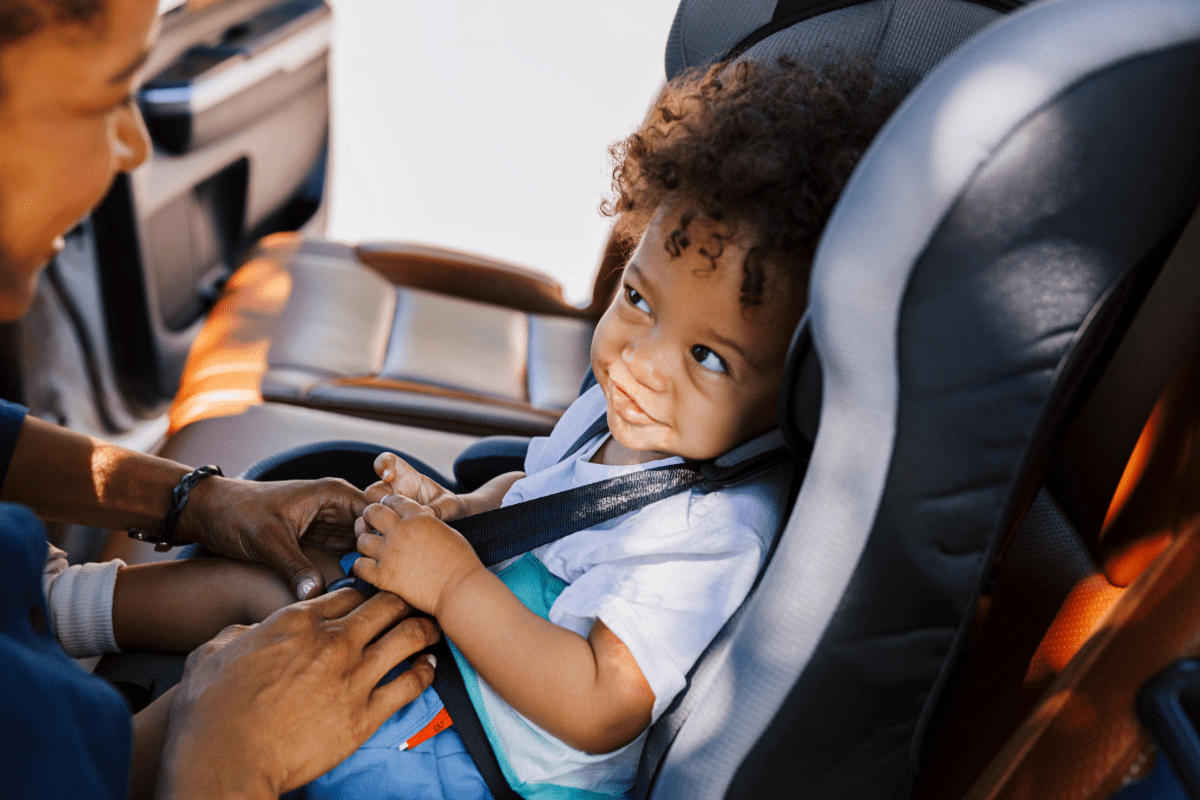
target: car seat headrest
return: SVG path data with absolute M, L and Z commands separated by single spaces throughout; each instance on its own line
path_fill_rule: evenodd
M 727 58 L 741 56 L 766 61 L 782 54 L 810 60 L 826 52 L 871 58 L 885 79 L 902 86 L 911 86 L 956 47 L 993 19 L 1024 4 L 1028 0 L 745 0 L 737 4 L 723 0 L 682 0 L 672 25 L 666 49 L 665 66 L 668 80 L 687 68 L 707 65 Z

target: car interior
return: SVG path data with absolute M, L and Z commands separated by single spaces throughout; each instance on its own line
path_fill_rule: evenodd
M 779 410 L 780 433 L 799 463 L 791 509 L 755 589 L 689 674 L 689 686 L 651 730 L 639 770 L 637 797 L 764 798 L 1200 797 L 1200 738 L 1196 730 L 1200 620 L 1200 402 L 1200 3 L 1187 0 L 682 0 L 666 45 L 665 75 L 731 58 L 868 56 L 886 82 L 909 93 L 860 162 L 820 241 L 805 314 L 792 342 Z M 10 367 L 3 395 L 60 424 L 193 465 L 216 463 L 233 476 L 278 453 L 304 454 L 306 468 L 364 483 L 362 461 L 320 458 L 323 451 L 362 452 L 363 443 L 395 449 L 468 486 L 519 463 L 529 437 L 547 433 L 586 377 L 591 330 L 618 287 L 626 253 L 612 243 L 598 266 L 591 302 L 572 306 L 552 279 L 516 265 L 414 243 L 337 243 L 320 237 L 329 116 L 327 62 L 331 13 L 323 0 L 224 0 L 169 8 L 140 99 L 156 147 L 149 162 L 118 183 L 43 276 L 35 311 L 0 337 Z M 171 556 L 125 536 L 58 525 L 49 534 L 77 560 L 121 557 L 132 564 Z

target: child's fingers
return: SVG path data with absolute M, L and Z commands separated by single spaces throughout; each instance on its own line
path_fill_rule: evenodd
M 380 504 L 391 509 L 403 520 L 412 518 L 416 516 L 436 516 L 432 509 L 409 498 L 399 495 L 389 495 L 381 499 Z
M 379 575 L 379 568 L 378 561 L 368 556 L 362 555 L 356 560 L 352 566 L 351 572 L 369 584 L 376 586 Z
M 360 555 L 373 558 L 377 558 L 381 551 L 384 543 L 382 537 L 367 532 L 359 535 L 357 542 L 357 550 Z
M 393 479 L 397 473 L 396 462 L 400 460 L 396 454 L 388 452 L 384 452 L 375 458 L 374 465 L 375 473 L 384 481 L 389 481 Z
M 377 503 L 384 497 L 389 494 L 393 493 L 391 485 L 383 480 L 372 484 L 365 490 L 364 494 L 367 504 Z

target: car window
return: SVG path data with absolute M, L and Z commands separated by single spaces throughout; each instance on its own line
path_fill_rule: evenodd
M 390 0 L 330 0 L 336 16 L 332 62 L 333 112 L 329 238 L 346 241 L 393 239 L 455 247 L 519 263 L 554 275 L 573 302 L 587 298 L 610 223 L 595 211 L 609 183 L 606 147 L 635 127 L 664 78 L 663 50 L 678 0 L 612 0 L 602 3 L 564 3 L 559 0 L 522 0 L 504 3 L 469 2 L 419 3 Z

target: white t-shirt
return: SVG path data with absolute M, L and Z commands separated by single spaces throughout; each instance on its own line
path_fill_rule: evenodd
M 600 618 L 628 648 L 656 696 L 651 719 L 656 721 L 684 686 L 687 671 L 748 594 L 780 523 L 791 470 L 785 466 L 739 486 L 706 494 L 697 489 L 675 495 L 532 551 L 548 571 L 569 584 L 550 607 L 549 620 L 586 637 L 595 621 Z M 611 754 L 591 755 L 570 748 L 513 710 L 481 680 L 481 692 L 487 713 L 503 743 L 508 762 L 523 782 L 552 784 L 618 795 L 631 792 L 645 735 Z M 502 502 L 507 505 L 624 474 L 683 461 L 678 456 L 638 465 L 606 466 L 588 461 L 608 435 L 599 435 L 562 463 L 560 457 L 605 410 L 604 394 L 595 386 L 570 406 L 549 437 L 532 440 L 525 463 L 527 476 L 513 485 Z

